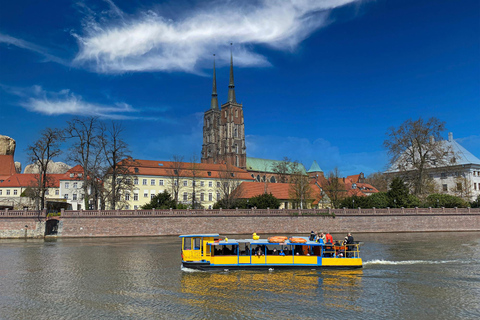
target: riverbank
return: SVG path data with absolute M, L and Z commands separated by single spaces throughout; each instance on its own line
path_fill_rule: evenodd
M 480 208 L 428 208 L 396 209 L 379 209 L 271 210 L 220 210 L 148 210 L 62 211 L 60 215 L 45 219 L 46 213 L 35 211 L 0 211 L 0 238 L 41 238 L 46 235 L 65 238 L 86 237 L 127 237 L 175 235 L 194 233 L 247 234 L 255 232 L 261 234 L 292 234 L 309 233 L 313 230 L 335 233 L 353 232 L 359 233 L 394 232 L 441 232 L 480 231 Z

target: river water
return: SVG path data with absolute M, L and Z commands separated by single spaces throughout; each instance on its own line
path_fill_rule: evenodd
M 361 253 L 365 267 L 359 270 L 295 271 L 255 271 L 207 272 L 180 269 L 180 242 L 178 237 L 90 239 L 61 239 L 54 241 L 32 240 L 0 240 L 0 319 L 405 319 L 476 319 L 480 317 L 480 233 L 414 233 L 410 234 L 357 234 L 354 239 L 364 242 Z

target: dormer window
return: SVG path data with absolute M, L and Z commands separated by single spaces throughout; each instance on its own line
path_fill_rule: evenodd
M 139 169 L 138 168 L 134 168 L 134 172 L 137 173 L 139 172 Z
M 70 173 L 70 177 L 74 177 L 74 173 Z
M 206 175 L 211 176 L 211 172 L 210 171 L 206 173 L 208 174 Z
M 80 173 L 79 172 L 78 177 L 82 177 L 82 173 Z

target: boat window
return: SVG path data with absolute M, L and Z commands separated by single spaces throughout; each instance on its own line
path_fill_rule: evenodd
M 266 247 L 267 255 L 280 255 L 280 252 L 283 251 L 283 246 L 281 245 L 267 245 Z
M 242 256 L 249 256 L 250 254 L 250 247 L 249 243 L 240 243 L 239 248 L 241 257 Z
M 215 246 L 214 253 L 215 256 L 222 256 L 233 255 L 237 255 L 238 249 L 238 245 L 218 245 L 220 246 Z
M 184 245 L 183 250 L 191 250 L 191 238 L 183 238 Z
M 201 247 L 201 239 L 199 238 L 194 238 L 194 248 L 195 250 L 199 250 Z

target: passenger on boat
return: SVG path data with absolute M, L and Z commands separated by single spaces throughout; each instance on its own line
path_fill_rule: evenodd
M 325 236 L 326 243 L 329 244 L 327 243 L 333 244 L 333 238 L 332 236 L 328 231 Z
M 250 255 L 250 250 L 248 246 L 249 245 L 245 245 L 245 255 Z
M 314 241 L 315 239 L 316 234 L 315 233 L 314 231 L 311 231 L 311 233 L 309 237 L 309 241 Z
M 277 255 L 278 253 L 276 248 L 274 248 L 272 253 L 273 255 Z
M 279 254 L 281 256 L 285 256 L 285 254 L 283 250 L 281 250 Z
M 347 257 L 351 257 L 352 256 L 352 252 L 354 249 L 354 239 L 350 232 L 348 233 L 346 237 L 346 241 Z

